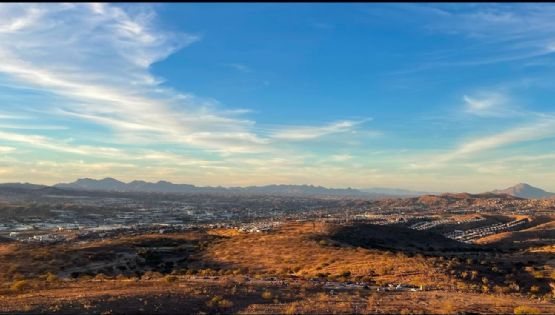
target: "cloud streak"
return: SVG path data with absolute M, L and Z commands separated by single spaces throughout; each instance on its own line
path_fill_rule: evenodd
M 463 98 L 465 105 L 465 113 L 481 117 L 504 117 L 521 116 L 525 113 L 518 111 L 516 107 L 512 103 L 512 101 L 506 94 L 498 92 L 487 92 L 485 93 L 479 93 L 475 96 L 464 95 Z
M 276 132 L 272 134 L 272 138 L 280 140 L 301 141 L 310 140 L 333 134 L 343 133 L 352 131 L 357 126 L 369 120 L 368 119 L 360 121 L 354 121 L 348 120 L 335 122 L 322 126 L 292 126 Z
M 423 163 L 412 163 L 410 168 L 415 169 L 423 169 L 440 168 L 453 165 L 448 162 L 466 159 L 471 156 L 490 150 L 514 144 L 526 142 L 543 140 L 555 137 L 555 118 L 547 116 L 538 120 L 533 123 L 520 126 L 498 133 L 466 141 L 457 147 L 445 153 L 433 155 L 434 157 L 426 159 L 427 161 Z

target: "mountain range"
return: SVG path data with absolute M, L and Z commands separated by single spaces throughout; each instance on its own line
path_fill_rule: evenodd
M 203 187 L 187 184 L 176 184 L 166 181 L 159 181 L 155 183 L 137 180 L 127 183 L 111 178 L 106 178 L 99 180 L 84 178 L 71 183 L 64 183 L 53 185 L 57 188 L 81 190 L 98 191 L 141 192 L 172 193 L 235 193 L 258 194 L 274 194 L 297 195 L 323 195 L 346 196 L 362 196 L 367 193 L 351 188 L 342 189 L 326 188 L 321 186 L 305 185 L 274 185 L 260 186 L 238 187 Z
M 400 189 L 380 188 L 359 189 L 347 188 L 328 188 L 320 186 L 306 185 L 273 185 L 259 186 L 237 187 L 203 187 L 187 184 L 175 184 L 167 181 L 149 182 L 137 180 L 126 183 L 113 178 L 106 178 L 98 180 L 87 178 L 83 178 L 71 183 L 61 183 L 53 186 L 57 188 L 66 189 L 96 191 L 142 192 L 173 193 L 235 193 L 258 194 L 302 195 L 319 195 L 342 196 L 374 196 L 378 197 L 385 196 L 416 196 L 427 193 Z
M 365 189 L 343 188 L 328 188 L 320 186 L 306 185 L 274 185 L 239 187 L 202 187 L 189 184 L 175 184 L 167 181 L 149 182 L 137 180 L 126 183 L 110 177 L 101 179 L 82 178 L 70 183 L 60 183 L 52 186 L 38 185 L 26 183 L 16 183 L 0 184 L 0 188 L 35 190 L 49 188 L 82 191 L 117 192 L 175 193 L 230 193 L 253 194 L 282 195 L 311 195 L 344 196 L 375 197 L 415 197 L 429 195 L 439 195 L 439 193 L 434 193 L 388 188 L 371 188 Z M 515 197 L 529 199 L 542 199 L 555 198 L 555 194 L 524 183 L 520 183 L 509 188 L 487 192 L 482 195 L 509 195 Z

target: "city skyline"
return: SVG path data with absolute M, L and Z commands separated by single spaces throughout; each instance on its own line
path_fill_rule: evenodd
M 0 148 L 0 182 L 29 182 L 49 185 L 85 177 L 114 177 L 124 181 L 143 180 L 218 186 L 241 186 L 275 184 L 310 184 L 331 187 L 386 187 L 416 190 L 481 192 L 525 182 L 553 192 L 555 116 L 551 102 L 555 43 L 551 38 L 555 6 L 546 4 L 297 4 L 154 4 L 38 4 L 28 5 L 4 4 L 0 6 Z

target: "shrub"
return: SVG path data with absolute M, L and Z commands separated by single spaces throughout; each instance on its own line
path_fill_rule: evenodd
M 143 274 L 143 278 L 147 279 L 148 280 L 162 277 L 162 274 L 158 272 L 148 271 Z M 118 274 L 118 278 L 120 278 L 120 276 L 124 276 L 120 274 L 119 276 Z
M 541 271 L 535 271 L 531 272 L 532 276 L 536 279 L 540 279 L 544 278 L 544 273 Z
M 232 301 L 226 299 L 222 299 L 217 302 L 218 307 L 226 309 L 226 308 L 230 308 L 234 305 Z
M 56 276 L 56 275 L 49 272 L 46 275 L 45 279 L 46 281 L 51 283 L 56 282 L 60 279 Z
M 116 276 L 116 280 L 121 281 L 129 280 L 130 278 L 127 276 L 123 274 L 119 274 Z
M 95 275 L 94 279 L 96 280 L 103 281 L 107 278 L 105 274 L 103 273 L 99 273 Z
M 177 281 L 178 278 L 175 276 L 171 275 L 167 275 L 164 277 L 164 281 L 167 283 L 172 283 L 176 281 Z
M 264 291 L 261 295 L 263 299 L 269 300 L 272 299 L 273 295 L 272 293 L 268 291 Z
M 539 286 L 535 285 L 532 285 L 530 288 L 530 293 L 535 294 L 537 294 L 540 290 Z
M 13 282 L 10 287 L 12 291 L 19 292 L 29 289 L 31 287 L 31 283 L 27 280 L 17 280 Z
M 508 287 L 501 286 L 497 285 L 494 285 L 493 290 L 494 292 L 499 293 L 505 293 L 507 294 L 511 292 L 511 289 Z
M 219 296 L 214 296 L 211 300 L 207 301 L 206 304 L 208 307 L 212 307 L 216 305 L 218 305 L 219 302 L 223 300 L 223 297 Z
M 285 314 L 296 314 L 300 313 L 300 311 L 298 307 L 297 308 L 297 303 L 294 303 L 290 305 L 285 309 Z
M 540 310 L 536 308 L 527 306 L 519 306 L 514 308 L 514 314 L 539 314 L 540 312 Z

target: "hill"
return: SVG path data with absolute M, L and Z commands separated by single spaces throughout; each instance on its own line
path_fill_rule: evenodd
M 551 198 L 555 197 L 555 193 L 548 192 L 544 190 L 530 185 L 525 183 L 520 183 L 516 185 L 505 189 L 492 191 L 492 193 L 499 194 L 505 194 L 517 197 L 529 199 L 542 199 Z

